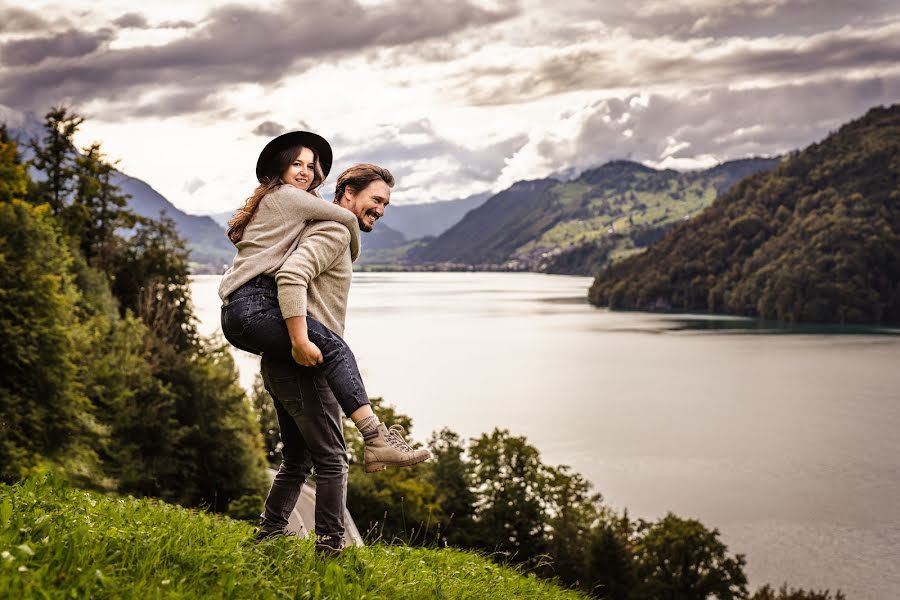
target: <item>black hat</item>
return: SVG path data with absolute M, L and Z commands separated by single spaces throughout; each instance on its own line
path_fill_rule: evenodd
M 331 168 L 333 160 L 331 147 L 325 139 L 317 134 L 305 131 L 293 131 L 281 135 L 268 142 L 259 155 L 256 168 L 256 175 L 259 182 L 263 183 L 267 175 L 265 168 L 275 155 L 283 150 L 292 146 L 303 146 L 311 148 L 316 154 L 323 172 L 326 178 Z

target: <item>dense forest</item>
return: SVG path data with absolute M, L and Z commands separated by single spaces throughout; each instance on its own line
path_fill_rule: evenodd
M 266 487 L 265 466 L 279 464 L 277 422 L 271 401 L 259 385 L 249 398 L 237 383 L 236 369 L 225 344 L 198 335 L 190 294 L 187 251 L 171 220 L 140 217 L 127 208 L 127 199 L 111 178 L 114 168 L 97 144 L 78 150 L 72 140 L 83 119 L 61 107 L 47 113 L 42 137 L 26 141 L 34 158 L 23 163 L 16 143 L 0 125 L 0 464 L 0 481 L 10 483 L 49 472 L 74 484 L 106 493 L 152 497 L 256 521 Z M 527 440 L 499 429 L 467 442 L 448 429 L 434 434 L 428 442 L 436 458 L 417 467 L 367 475 L 361 470 L 362 441 L 354 428 L 345 432 L 352 457 L 348 505 L 370 541 L 469 548 L 603 598 L 639 600 L 665 597 L 691 599 L 748 597 L 744 556 L 730 553 L 717 532 L 694 519 L 669 514 L 655 521 L 636 520 L 604 504 L 589 482 L 564 466 L 548 467 Z M 830 600 L 830 593 L 763 587 L 752 596 L 758 600 Z M 378 411 L 385 421 L 411 427 L 410 419 L 381 404 Z
M 26 141 L 33 157 L 28 165 L 21 161 L 17 143 L 0 126 L 0 413 L 0 479 L 10 482 L 39 470 L 56 471 L 81 485 L 106 491 L 150 496 L 224 512 L 257 501 L 266 487 L 261 438 L 228 350 L 198 336 L 190 297 L 188 254 L 171 221 L 146 219 L 127 209 L 127 198 L 113 182 L 114 168 L 97 144 L 78 150 L 72 140 L 83 120 L 61 107 L 46 114 L 42 137 Z
M 607 268 L 596 277 L 588 296 L 593 304 L 620 309 L 721 312 L 791 322 L 864 323 L 900 322 L 900 105 L 872 109 L 863 117 L 845 125 L 819 143 L 793 154 L 773 171 L 750 176 L 693 219 L 676 227 L 648 250 Z

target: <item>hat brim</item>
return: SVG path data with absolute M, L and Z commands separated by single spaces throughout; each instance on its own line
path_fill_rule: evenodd
M 313 149 L 317 155 L 321 167 L 325 177 L 329 174 L 333 160 L 332 150 L 328 142 L 320 135 L 306 131 L 293 131 L 281 135 L 268 142 L 259 155 L 256 168 L 256 174 L 258 181 L 262 184 L 265 174 L 264 167 L 275 155 L 283 150 L 292 146 L 304 146 Z

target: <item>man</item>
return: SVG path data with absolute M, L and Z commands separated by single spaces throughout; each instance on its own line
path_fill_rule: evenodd
M 348 465 L 342 427 L 341 409 L 323 374 L 314 370 L 298 368 L 296 362 L 312 367 L 322 361 L 313 354 L 296 350 L 308 347 L 306 316 L 311 316 L 336 335 L 333 345 L 342 345 L 347 299 L 352 275 L 351 234 L 345 225 L 335 221 L 312 221 L 301 233 L 297 247 L 276 275 L 279 303 L 292 340 L 295 362 L 275 359 L 264 353 L 262 360 L 263 382 L 274 400 L 281 430 L 284 460 L 266 502 L 262 535 L 267 535 L 266 528 L 281 529 L 297 500 L 300 487 L 315 465 L 317 480 L 316 518 L 317 551 L 325 553 L 337 552 L 341 549 Z M 370 164 L 358 164 L 344 171 L 337 180 L 334 202 L 354 214 L 362 231 L 371 231 L 389 203 L 393 177 L 388 170 Z M 402 466 L 428 459 L 428 450 L 410 448 L 396 431 L 386 430 L 366 403 L 367 416 L 361 420 L 354 418 L 366 442 L 366 470 L 391 465 Z

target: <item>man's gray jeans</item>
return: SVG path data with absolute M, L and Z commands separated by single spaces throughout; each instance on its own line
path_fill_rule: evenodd
M 325 378 L 313 369 L 304 368 L 291 361 L 281 361 L 263 354 L 261 370 L 264 384 L 274 401 L 280 428 L 283 460 L 266 499 L 263 517 L 263 528 L 271 530 L 284 528 L 300 494 L 301 487 L 314 469 L 316 476 L 315 530 L 320 543 L 340 547 L 344 532 L 343 518 L 346 501 L 348 462 L 342 427 L 342 411 Z

